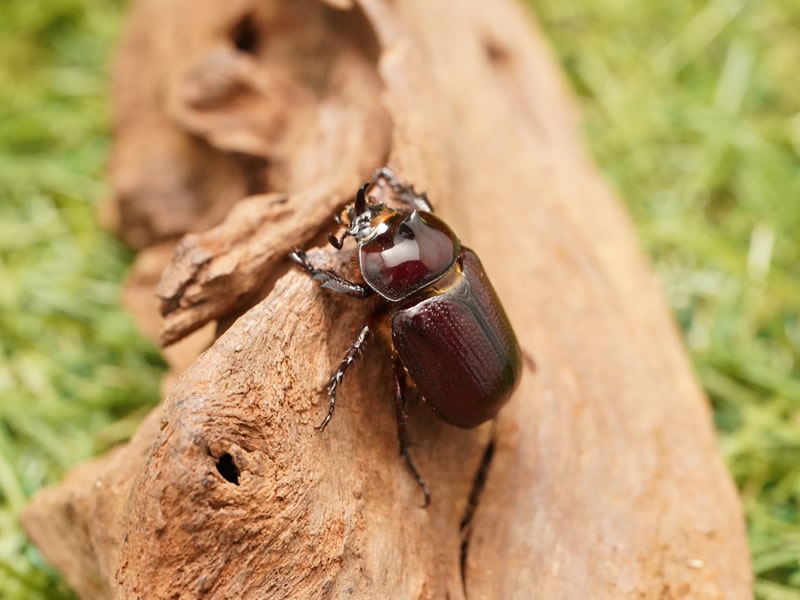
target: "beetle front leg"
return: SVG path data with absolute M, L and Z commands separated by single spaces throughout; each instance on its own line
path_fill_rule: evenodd
M 335 409 L 336 395 L 339 386 L 347 369 L 353 364 L 360 354 L 362 348 L 371 332 L 371 327 L 368 322 L 361 329 L 356 339 L 350 347 L 331 378 L 328 388 L 329 394 L 329 409 L 327 414 L 322 422 L 317 428 L 320 432 L 324 431 L 331 419 Z
M 365 298 L 370 296 L 374 291 L 367 286 L 354 282 L 349 281 L 333 271 L 322 269 L 318 269 L 312 265 L 307 256 L 302 250 L 296 249 L 289 254 L 289 257 L 309 274 L 313 280 L 321 281 L 321 288 L 330 289 L 336 292 L 359 298 Z
M 429 489 L 426 483 L 416 468 L 410 456 L 409 449 L 410 444 L 407 429 L 407 416 L 405 395 L 406 387 L 406 374 L 402 365 L 396 357 L 394 363 L 395 391 L 395 405 L 400 453 L 403 457 L 410 472 L 422 490 L 424 497 L 424 506 L 429 506 L 431 497 Z
M 397 196 L 397 200 L 423 211 L 430 212 L 434 211 L 425 193 L 417 193 L 413 188 L 413 186 L 400 183 L 394 171 L 386 167 L 382 167 L 375 170 L 372 177 L 377 181 L 384 181 L 388 186 Z

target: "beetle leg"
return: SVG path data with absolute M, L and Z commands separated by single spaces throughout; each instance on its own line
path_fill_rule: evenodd
M 376 181 L 384 181 L 396 195 L 396 199 L 417 209 L 433 213 L 433 209 L 425 193 L 417 193 L 413 188 L 413 186 L 400 183 L 394 171 L 385 166 L 375 170 L 373 177 Z
M 330 270 L 318 269 L 312 265 L 307 256 L 302 250 L 297 249 L 289 254 L 289 257 L 309 274 L 313 280 L 321 281 L 321 288 L 330 289 L 336 292 L 359 298 L 366 298 L 372 294 L 373 290 L 367 286 L 354 282 L 349 281 L 338 274 Z
M 396 357 L 394 363 L 395 389 L 395 406 L 397 421 L 399 445 L 400 454 L 402 455 L 410 472 L 422 490 L 424 497 L 424 506 L 428 506 L 430 502 L 430 490 L 413 463 L 409 453 L 409 441 L 407 429 L 407 416 L 405 395 L 406 387 L 406 374 L 402 365 Z
M 346 231 L 342 233 L 341 238 L 338 238 L 331 233 L 328 237 L 328 241 L 332 246 L 338 250 L 342 249 L 344 241 L 347 235 Z
M 329 407 L 327 415 L 317 428 L 321 432 L 326 428 L 330 421 L 334 413 L 337 390 L 347 369 L 353 364 L 360 354 L 361 350 L 367 339 L 371 331 L 371 326 L 368 322 L 361 329 L 356 339 L 350 347 L 331 378 L 328 386 L 329 396 Z

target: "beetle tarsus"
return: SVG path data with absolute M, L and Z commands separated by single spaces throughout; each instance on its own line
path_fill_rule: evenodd
M 372 290 L 360 284 L 346 280 L 336 274 L 329 271 L 325 271 L 311 277 L 313 279 L 322 281 L 321 287 L 325 289 L 329 289 L 339 293 L 358 298 L 365 298 L 373 294 Z
M 305 252 L 300 249 L 296 249 L 289 253 L 289 258 L 294 262 L 305 269 L 308 272 L 315 270 L 313 266 L 310 263 Z
M 395 358 L 394 363 L 395 385 L 395 392 L 394 396 L 398 430 L 399 448 L 400 455 L 404 458 L 407 467 L 421 489 L 424 496 L 424 502 L 423 507 L 426 507 L 430 504 L 431 498 L 430 490 L 414 464 L 409 453 L 409 449 L 410 445 L 407 428 L 407 421 L 408 415 L 406 409 L 405 393 L 406 387 L 406 373 L 399 359 Z
M 338 250 L 341 250 L 343 246 L 344 240 L 347 234 L 345 231 L 340 238 L 336 238 L 332 233 L 328 237 L 328 241 L 332 246 Z
M 323 421 L 316 427 L 318 431 L 323 432 L 332 418 L 335 408 L 337 390 L 347 369 L 351 366 L 360 355 L 363 347 L 367 340 L 371 331 L 370 323 L 366 323 L 361 329 L 356 339 L 350 347 L 331 378 L 328 388 L 329 394 L 329 409 Z
M 338 274 L 332 271 L 323 269 L 319 269 L 313 266 L 307 256 L 302 250 L 296 249 L 289 254 L 290 259 L 303 268 L 306 273 L 314 280 L 321 282 L 321 287 L 327 289 L 350 296 L 360 298 L 366 298 L 373 294 L 373 290 L 365 285 L 350 281 Z
M 373 173 L 373 179 L 384 182 L 395 192 L 401 191 L 404 187 L 399 181 L 394 171 L 388 167 L 384 166 L 376 169 Z
M 430 212 L 434 211 L 427 197 L 426 193 L 417 193 L 411 185 L 401 183 L 392 169 L 384 166 L 375 170 L 372 177 L 378 182 L 382 181 L 386 183 L 391 190 L 395 193 L 397 200 L 409 205 L 419 210 Z

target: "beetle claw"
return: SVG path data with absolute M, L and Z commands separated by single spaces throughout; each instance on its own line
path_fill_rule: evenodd
M 337 238 L 332 234 L 331 233 L 328 237 L 328 241 L 332 246 L 338 250 L 341 250 L 343 246 L 344 237 L 340 240 L 341 239 Z
M 422 489 L 424 497 L 424 502 L 422 506 L 420 507 L 425 508 L 426 508 L 430 505 L 431 501 L 431 494 L 426 484 L 425 485 L 423 481 L 422 488 Z

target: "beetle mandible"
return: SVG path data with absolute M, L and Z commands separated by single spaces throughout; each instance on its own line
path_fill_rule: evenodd
M 426 401 L 444 421 L 462 428 L 472 428 L 494 417 L 513 392 L 521 374 L 521 351 L 507 316 L 475 252 L 460 245 L 460 240 L 442 220 L 435 216 L 426 195 L 399 181 L 393 171 L 383 166 L 374 173 L 375 184 L 387 188 L 402 207 L 393 209 L 384 203 L 371 202 L 367 197 L 370 181 L 358 189 L 354 202 L 334 219 L 346 228 L 339 238 L 329 235 L 329 242 L 337 249 L 342 249 L 345 238 L 353 237 L 357 244 L 358 262 L 363 283 L 353 282 L 330 270 L 316 268 L 301 249 L 294 250 L 289 256 L 324 288 L 358 298 L 366 298 L 377 294 L 383 301 L 360 331 L 329 381 L 329 411 L 317 429 L 324 430 L 332 418 L 338 388 L 345 373 L 359 355 L 365 343 L 381 322 L 388 324 L 391 334 L 388 340 L 394 367 L 394 395 L 400 450 L 408 468 L 423 491 L 426 506 L 430 501 L 430 491 L 410 458 L 405 395 L 407 374 Z

